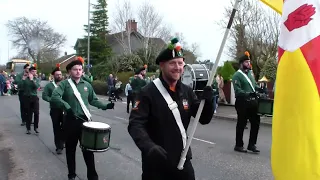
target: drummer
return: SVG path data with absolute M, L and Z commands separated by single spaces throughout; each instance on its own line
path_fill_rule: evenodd
M 62 154 L 62 151 L 64 147 L 63 134 L 62 130 L 63 120 L 63 108 L 56 107 L 53 103 L 50 103 L 50 115 L 52 120 L 54 136 L 54 141 L 56 148 L 56 153 L 58 154 Z M 53 81 L 49 83 L 46 85 L 42 94 L 42 99 L 45 101 L 50 102 L 52 94 L 54 90 L 59 84 L 62 79 L 62 73 L 60 70 L 60 64 L 57 64 L 55 69 L 53 70 L 51 74 L 53 77 Z
M 189 149 L 184 167 L 181 171 L 177 168 L 185 141 L 186 134 L 184 130 L 188 128 L 191 116 L 195 117 L 200 103 L 191 88 L 183 84 L 180 80 L 184 66 L 184 59 L 183 52 L 175 37 L 164 51 L 160 53 L 156 60 L 156 64 L 160 65 L 161 72 L 159 78 L 150 83 L 144 87 L 136 100 L 136 105 L 132 110 L 129 119 L 129 124 L 128 129 L 129 133 L 142 153 L 142 180 L 156 180 L 160 179 L 175 180 L 195 180 L 194 170 L 191 161 L 191 150 Z M 200 124 L 209 124 L 213 115 L 213 103 L 212 105 L 213 92 L 210 86 L 205 87 L 202 99 L 205 99 L 205 105 L 200 120 Z M 181 117 L 176 119 L 162 95 L 157 88 L 156 83 L 164 85 L 164 91 L 168 92 L 170 97 L 177 103 L 179 113 Z M 183 124 L 181 127 L 177 124 Z
M 235 108 L 237 112 L 236 140 L 236 144 L 233 150 L 240 152 L 244 152 L 244 154 L 248 150 L 252 152 L 259 153 L 260 151 L 256 146 L 257 139 L 260 123 L 260 117 L 261 116 L 257 115 L 258 109 L 258 101 L 256 92 L 259 88 L 254 78 L 250 72 L 251 68 L 250 64 L 250 57 L 245 55 L 239 58 L 240 69 L 233 75 L 232 80 L 234 86 L 235 98 L 236 96 Z M 249 143 L 246 150 L 243 146 L 244 146 L 243 139 L 243 133 L 247 123 L 247 119 L 249 119 L 251 127 L 250 134 Z
M 88 108 L 89 104 L 103 110 L 110 109 L 114 109 L 114 103 L 105 104 L 99 101 L 92 87 L 89 83 L 85 81 L 81 78 L 83 69 L 83 65 L 81 61 L 75 60 L 68 64 L 66 68 L 69 74 L 72 81 L 65 80 L 60 82 L 58 86 L 54 91 L 51 98 L 51 103 L 58 107 L 63 107 L 66 112 L 66 119 L 64 125 L 64 130 L 66 133 L 66 156 L 69 174 L 68 173 L 69 180 L 74 180 L 76 176 L 75 155 L 77 144 L 81 137 L 81 133 L 82 127 L 83 122 L 88 120 L 85 112 Z M 82 151 L 87 168 L 87 176 L 88 180 L 98 180 L 98 176 L 95 167 L 94 155 L 93 152 L 87 151 Z M 69 84 L 73 82 L 77 90 L 82 95 L 80 96 L 81 104 L 74 94 L 73 87 Z M 82 109 L 81 103 L 85 104 L 86 108 Z

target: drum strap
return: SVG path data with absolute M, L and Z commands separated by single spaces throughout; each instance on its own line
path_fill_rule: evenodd
M 58 87 L 56 83 L 53 81 L 52 82 L 52 83 L 56 89 Z
M 174 101 L 166 89 L 163 85 L 160 79 L 158 78 L 153 81 L 153 82 L 163 97 L 167 103 L 170 110 L 171 110 L 174 117 L 181 133 L 182 138 L 183 142 L 183 148 L 185 148 L 186 144 L 187 137 L 185 128 L 184 127 L 181 118 L 180 112 L 178 108 L 178 104 Z
M 69 79 L 68 80 L 68 81 L 74 92 L 74 94 L 78 100 L 83 111 L 88 119 L 89 120 L 91 119 L 91 115 L 89 111 L 85 105 L 81 97 L 81 95 L 75 85 L 71 78 Z
M 244 73 L 242 73 L 244 72 L 239 69 L 238 72 L 240 72 L 246 79 L 250 85 L 253 91 L 254 92 L 255 92 L 255 88 L 253 86 L 251 81 L 248 76 Z

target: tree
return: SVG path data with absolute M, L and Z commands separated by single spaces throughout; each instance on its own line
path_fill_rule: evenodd
M 116 74 L 119 72 L 123 72 L 132 71 L 137 68 L 142 66 L 143 64 L 142 60 L 140 58 L 137 54 L 124 54 L 122 55 L 113 57 L 108 63 L 108 66 L 112 73 Z
M 13 20 L 9 20 L 6 25 L 9 31 L 9 34 L 12 38 L 12 43 L 14 48 L 18 50 L 20 56 L 24 56 L 27 55 L 32 58 L 32 60 L 38 64 L 42 62 L 49 61 L 58 58 L 60 52 L 60 48 L 64 45 L 66 41 L 66 37 L 62 34 L 55 32 L 53 28 L 49 26 L 46 21 L 41 21 L 37 19 L 29 19 L 25 17 L 20 17 Z
M 106 37 L 107 34 L 109 34 L 108 27 L 107 5 L 106 0 L 97 0 L 97 4 L 93 5 L 92 17 L 90 20 L 90 60 L 93 60 L 89 63 L 94 66 L 100 64 L 98 65 L 103 66 L 103 63 L 106 64 L 108 59 L 110 59 L 111 55 L 112 55 L 112 51 L 108 44 Z M 81 56 L 88 58 L 87 49 L 87 45 L 88 44 L 84 43 L 79 52 L 81 52 Z M 88 26 L 84 24 L 85 30 L 88 34 Z M 86 35 L 84 39 L 87 43 L 88 38 Z
M 147 63 L 155 61 L 155 59 L 151 59 L 155 54 L 159 54 L 161 50 L 165 47 L 166 44 L 160 42 L 155 38 L 159 38 L 163 40 L 167 40 L 171 33 L 170 34 L 171 30 L 168 27 L 163 21 L 163 16 L 162 16 L 157 12 L 155 7 L 151 4 L 149 2 L 145 1 L 138 9 L 137 16 L 137 18 L 140 24 L 138 31 L 143 36 L 142 40 L 143 46 L 143 55 L 145 60 L 147 60 Z
M 264 76 L 266 76 L 266 78 L 272 81 L 275 81 L 276 77 L 277 66 L 277 62 L 275 58 L 269 58 L 264 65 L 261 71 L 259 79 L 263 77 Z
M 253 0 L 249 0 L 247 1 L 242 1 L 234 19 L 234 28 L 231 29 L 231 34 L 229 40 L 228 51 L 228 55 L 234 59 L 238 57 L 243 55 L 245 51 L 249 51 L 251 55 L 251 62 L 252 60 L 254 74 L 258 77 L 261 70 L 263 66 L 267 59 L 276 57 L 277 53 L 277 44 L 280 31 L 279 30 L 280 15 L 271 10 L 263 8 L 261 2 Z M 234 1 L 229 4 L 231 5 L 225 8 L 225 19 L 221 22 L 217 22 L 222 28 L 226 27 L 231 14 Z
M 220 70 L 220 72 L 218 73 L 220 73 L 224 80 L 230 80 L 235 72 L 235 69 L 233 67 L 231 62 L 227 61 L 226 61 L 223 66 Z
M 125 54 L 130 54 L 132 53 L 131 42 L 131 38 L 129 38 L 132 32 L 132 30 L 131 23 L 127 23 L 128 21 L 133 19 L 133 14 L 132 7 L 130 1 L 126 0 L 122 1 L 124 2 L 122 3 L 118 0 L 116 7 L 116 11 L 115 11 L 112 29 L 115 33 L 115 37 L 120 45 L 121 45 L 123 49 Z

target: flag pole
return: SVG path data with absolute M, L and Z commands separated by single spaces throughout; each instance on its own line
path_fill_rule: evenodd
M 214 65 L 211 70 L 211 74 L 209 79 L 207 83 L 207 86 L 211 86 L 214 79 L 222 53 L 228 36 L 233 22 L 234 17 L 239 5 L 242 0 L 236 0 L 226 29 L 220 48 Z M 187 140 L 186 146 L 182 152 L 179 163 L 177 168 L 180 170 L 182 170 L 185 162 L 186 160 L 186 156 L 189 149 L 197 127 L 205 102 L 205 100 L 201 100 L 195 119 L 191 127 L 191 132 Z

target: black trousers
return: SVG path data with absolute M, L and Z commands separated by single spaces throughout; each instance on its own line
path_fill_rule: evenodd
M 82 128 L 83 124 L 82 126 L 83 121 L 80 119 L 75 118 L 73 119 L 66 119 L 64 123 L 64 130 L 66 133 L 66 155 L 68 170 L 68 177 L 71 178 L 76 177 L 76 161 L 75 159 L 76 155 L 75 155 L 78 142 L 81 138 Z M 87 168 L 87 176 L 88 180 L 98 180 L 98 176 L 95 167 L 94 155 L 93 152 L 87 151 L 82 151 L 83 155 Z M 84 116 L 83 119 L 87 119 Z
M 247 120 L 249 119 L 251 127 L 250 128 L 250 135 L 248 147 L 252 146 L 256 144 L 260 125 L 260 117 L 257 113 L 258 109 L 258 104 L 257 100 L 246 101 L 245 99 L 236 99 L 235 106 L 237 112 L 237 116 L 236 137 L 236 146 L 239 147 L 243 147 L 244 143 L 243 142 L 243 133 L 245 128 L 247 124 Z
M 54 137 L 54 142 L 57 150 L 58 149 L 63 149 L 64 140 L 63 127 L 63 121 L 64 117 L 63 114 L 63 110 L 59 108 L 51 108 L 50 113 L 50 114 L 52 121 Z
M 21 90 L 18 95 L 19 97 L 20 107 L 20 111 L 22 122 L 22 123 L 26 123 L 26 113 L 24 103 L 23 93 Z
M 24 109 L 26 112 L 26 124 L 27 130 L 29 130 L 31 129 L 32 117 L 34 114 L 34 129 L 36 129 L 38 128 L 39 120 L 39 98 L 36 96 L 24 96 L 23 99 Z
M 195 180 L 195 176 L 194 169 L 190 160 L 187 160 L 184 165 L 184 166 L 183 170 L 179 170 L 175 165 L 175 167 L 167 165 L 155 166 L 149 165 L 145 163 L 142 163 L 143 172 L 142 175 L 142 180 Z
M 131 101 L 132 107 L 133 109 L 133 105 L 134 101 L 133 103 L 133 97 L 132 93 L 128 93 L 127 100 L 127 111 L 129 114 L 129 106 Z

